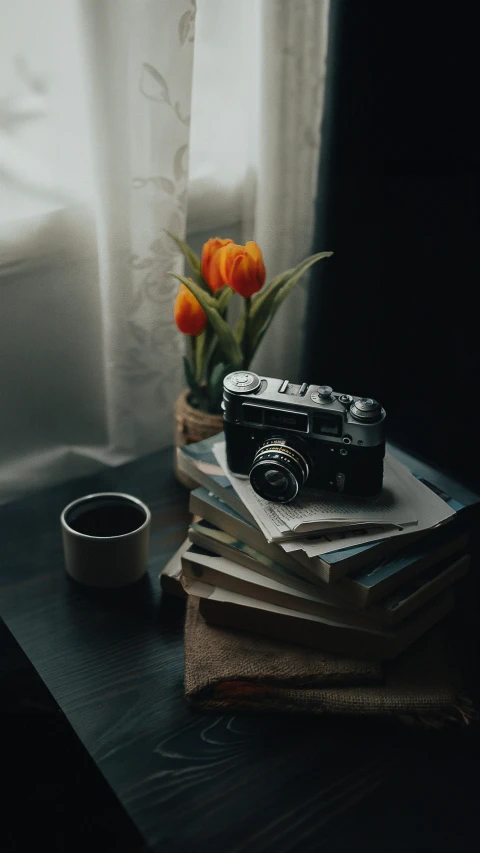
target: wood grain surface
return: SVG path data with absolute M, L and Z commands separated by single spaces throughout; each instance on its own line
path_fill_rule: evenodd
M 378 721 L 284 716 L 212 716 L 190 709 L 183 697 L 183 601 L 160 595 L 158 572 L 184 539 L 188 522 L 188 493 L 172 477 L 172 452 L 168 450 L 98 475 L 62 485 L 0 508 L 0 615 L 29 658 L 151 851 L 166 853 L 285 853 L 319 851 L 433 851 L 440 853 L 462 851 L 480 835 L 480 814 L 478 809 L 480 741 L 477 728 L 426 731 Z M 125 591 L 91 591 L 77 585 L 64 572 L 59 516 L 64 505 L 81 495 L 106 490 L 129 492 L 146 502 L 154 513 L 148 577 Z

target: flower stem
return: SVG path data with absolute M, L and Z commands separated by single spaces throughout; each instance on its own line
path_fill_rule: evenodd
M 243 368 L 248 368 L 249 367 L 251 355 L 250 354 L 250 347 L 249 326 L 250 316 L 251 298 L 244 298 L 244 303 L 245 319 L 243 341 L 243 353 L 244 359 Z
M 196 380 L 198 379 L 197 374 L 197 370 L 196 347 L 196 337 L 192 335 L 190 338 L 190 353 L 192 369 Z

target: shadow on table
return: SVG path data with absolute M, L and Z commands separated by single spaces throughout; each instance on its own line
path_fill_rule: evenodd
M 29 853 L 33 850 L 48 853 L 82 853 L 89 848 L 120 853 L 142 853 L 146 849 L 140 836 L 40 678 L 4 624 L 0 620 L 0 746 L 2 758 L 2 819 L 0 827 L 0 850 L 4 853 Z

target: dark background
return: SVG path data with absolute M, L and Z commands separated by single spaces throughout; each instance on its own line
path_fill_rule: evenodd
M 422 0 L 388 3 L 377 0 L 331 0 L 325 115 L 323 119 L 315 250 L 333 249 L 335 256 L 315 268 L 309 290 L 308 323 L 303 368 L 305 381 L 326 382 L 341 391 L 377 397 L 387 409 L 389 437 L 459 475 L 473 486 L 480 482 L 480 436 L 477 417 L 479 333 L 477 295 L 480 280 L 479 211 L 480 121 L 480 56 L 475 3 L 444 4 Z

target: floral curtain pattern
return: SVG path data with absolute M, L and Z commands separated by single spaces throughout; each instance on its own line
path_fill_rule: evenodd
M 181 343 L 173 322 L 173 304 L 177 287 L 169 271 L 181 271 L 181 260 L 166 231 L 185 234 L 188 163 L 188 154 L 195 6 L 191 1 L 171 3 L 167 0 L 108 0 L 102 3 L 89 2 L 83 10 L 95 43 L 91 54 L 93 105 L 96 140 L 99 196 L 96 212 L 100 246 L 100 281 L 105 317 L 105 365 L 109 439 L 113 452 L 128 456 L 146 453 L 170 441 L 172 425 L 169 413 L 181 386 Z M 110 67 L 115 73 L 101 74 L 104 67 Z
M 2 63 L 17 62 L 16 55 L 42 82 L 42 113 L 21 138 L 23 162 L 35 163 L 39 141 L 42 158 L 34 177 L 21 165 L 21 207 L 14 221 L 8 222 L 11 201 L 0 230 L 0 285 L 0 326 L 3 370 L 0 382 L 5 415 L 0 426 L 0 502 L 37 488 L 143 455 L 170 443 L 173 435 L 172 405 L 183 385 L 181 361 L 182 340 L 173 322 L 173 305 L 177 286 L 169 271 L 183 272 L 182 260 L 165 231 L 185 234 L 194 35 L 196 7 L 192 0 L 45 0 L 41 10 L 35 0 L 21 0 L 8 6 L 10 53 L 4 52 Z M 9 148 L 0 145 L 0 192 L 5 184 L 2 159 L 19 141 L 7 127 Z M 0 115 L 20 109 L 7 92 L 0 92 Z M 21 89 L 11 74 L 11 93 Z

